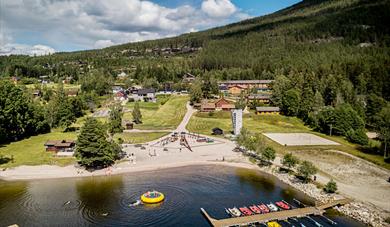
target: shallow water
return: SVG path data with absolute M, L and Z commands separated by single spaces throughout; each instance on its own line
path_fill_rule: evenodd
M 257 203 L 284 200 L 293 203 L 292 199 L 296 198 L 307 203 L 312 202 L 299 193 L 272 177 L 255 171 L 238 168 L 217 166 L 198 166 L 194 167 L 185 167 L 140 173 L 135 173 L 119 176 L 46 180 L 38 180 L 18 182 L 0 182 L 0 226 L 15 224 L 22 226 L 151 226 L 210 226 L 200 212 L 202 206 L 210 215 L 216 218 L 227 218 L 224 207 L 245 206 Z M 163 192 L 167 199 L 159 205 L 150 205 L 128 206 L 134 201 L 138 200 L 140 195 L 146 191 L 154 189 Z M 338 226 L 364 226 L 349 218 L 335 214 L 326 215 L 338 223 Z M 298 220 L 306 226 L 316 226 L 308 218 Z M 316 220 L 325 226 L 331 226 L 322 218 L 315 217 Z M 299 226 L 293 221 L 289 224 L 285 222 L 282 226 Z

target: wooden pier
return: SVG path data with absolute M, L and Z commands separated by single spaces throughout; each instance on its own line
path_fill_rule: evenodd
M 315 206 L 285 210 L 263 214 L 258 214 L 249 216 L 233 217 L 235 218 L 218 219 L 212 218 L 202 207 L 201 210 L 202 214 L 203 214 L 211 225 L 215 227 L 219 227 L 243 225 L 243 226 L 248 225 L 252 223 L 266 223 L 270 221 L 279 221 L 286 220 L 289 218 L 293 218 L 297 217 L 298 218 L 307 216 L 312 215 L 322 215 L 325 211 L 327 209 L 331 208 L 335 206 L 344 205 L 352 201 L 348 199 L 340 199 L 342 200 L 337 200 L 328 203 Z

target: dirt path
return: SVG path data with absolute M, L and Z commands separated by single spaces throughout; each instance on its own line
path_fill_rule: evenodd
M 390 176 L 390 171 L 379 167 L 362 159 L 349 155 L 339 151 L 329 150 L 324 151 L 312 150 L 307 150 L 305 151 L 293 151 L 297 156 L 304 160 L 308 160 L 314 163 L 319 168 L 320 172 L 317 176 L 317 179 L 320 183 L 325 184 L 332 178 L 337 182 L 339 193 L 364 202 L 372 204 L 379 207 L 388 212 L 390 212 L 390 183 L 386 181 Z

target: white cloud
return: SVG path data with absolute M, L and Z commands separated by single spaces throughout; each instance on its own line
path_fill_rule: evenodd
M 95 48 L 99 49 L 111 46 L 115 44 L 115 43 L 110 40 L 99 40 L 95 42 L 94 47 Z
M 224 18 L 228 17 L 235 13 L 237 9 L 233 3 L 232 4 L 230 0 L 206 0 L 202 2 L 201 8 L 205 13 L 211 17 Z
M 46 55 L 50 54 L 55 53 L 54 49 L 48 46 L 42 45 L 35 45 L 33 46 L 21 44 L 7 44 L 0 46 L 0 55 L 26 55 L 35 56 Z
M 175 8 L 165 7 L 147 0 L 55 0 L 14 0 L 2 2 L 1 21 L 7 29 L 0 33 L 0 41 L 2 48 L 8 43 L 8 50 L 13 42 L 8 37 L 12 36 L 20 42 L 32 42 L 30 38 L 39 43 L 45 43 L 59 50 L 68 49 L 79 49 L 102 48 L 116 44 L 168 37 L 221 25 L 244 17 L 230 0 L 204 0 L 200 6 L 182 5 Z

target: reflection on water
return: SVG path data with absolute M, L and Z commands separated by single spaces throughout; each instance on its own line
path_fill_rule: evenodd
M 202 206 L 213 216 L 217 218 L 227 218 L 224 207 L 245 206 L 262 202 L 277 201 L 283 199 L 291 202 L 293 197 L 309 203 L 306 197 L 269 176 L 261 174 L 255 171 L 236 168 L 215 166 L 197 166 L 130 174 L 121 176 L 50 180 L 18 182 L 0 182 L 0 226 L 14 224 L 26 226 L 142 226 L 209 226 L 199 211 Z M 167 198 L 163 203 L 156 205 L 148 205 L 130 206 L 133 202 L 139 199 L 140 195 L 146 191 L 154 189 L 163 192 Z M 329 215 L 342 226 L 360 226 L 360 224 L 337 214 Z M 306 226 L 315 226 L 308 220 L 298 220 L 304 222 Z M 283 226 L 291 226 L 284 222 Z M 326 227 L 326 222 L 322 222 Z

